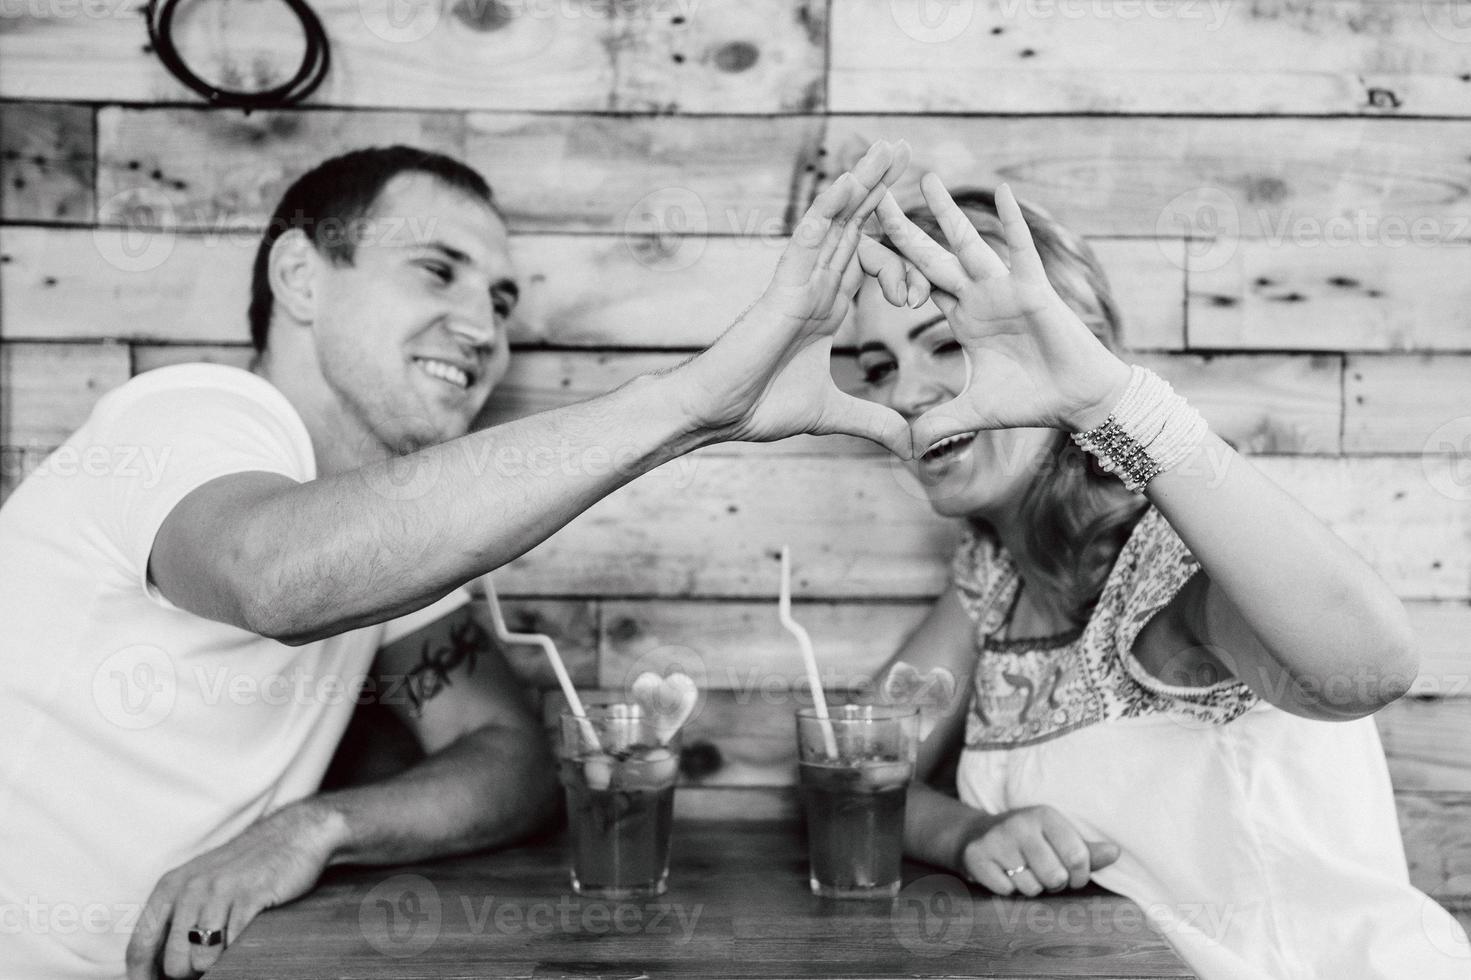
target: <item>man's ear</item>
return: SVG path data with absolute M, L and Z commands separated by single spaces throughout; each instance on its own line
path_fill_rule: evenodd
M 276 305 L 298 323 L 309 325 L 315 321 L 318 295 L 318 278 L 323 260 L 305 233 L 299 229 L 289 229 L 273 243 L 269 259 L 269 280 Z

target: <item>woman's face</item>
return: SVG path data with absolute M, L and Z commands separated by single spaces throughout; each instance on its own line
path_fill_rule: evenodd
M 865 385 L 856 394 L 892 408 L 912 422 L 926 411 L 955 397 L 965 388 L 966 360 L 941 311 L 931 302 L 919 309 L 894 308 L 884 299 L 876 282 L 867 280 L 861 290 L 855 312 L 859 370 Z M 944 442 L 910 463 L 936 512 L 949 516 L 975 516 L 995 524 L 1010 521 L 1035 477 L 1050 463 L 1050 448 L 1057 435 L 1051 428 L 1014 428 L 977 432 Z

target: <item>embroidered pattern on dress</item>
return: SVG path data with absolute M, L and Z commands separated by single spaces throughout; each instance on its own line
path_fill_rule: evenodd
M 1202 688 L 1173 687 L 1151 676 L 1128 651 L 1141 630 L 1179 591 L 1200 566 L 1159 511 L 1151 505 L 1140 518 L 1116 560 L 1092 616 L 1080 633 L 1024 640 L 999 640 L 995 636 L 1005 624 L 1019 585 L 1019 575 L 1008 554 L 969 528 L 951 566 L 960 601 L 972 620 L 978 657 L 966 727 L 967 749 L 999 749 L 1045 741 L 1098 722 L 1165 713 L 1194 723 L 1225 724 L 1249 710 L 1259 700 L 1243 683 L 1233 680 Z

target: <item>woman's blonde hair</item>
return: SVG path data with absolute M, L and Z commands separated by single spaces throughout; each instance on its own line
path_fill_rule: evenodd
M 1148 505 L 1144 498 L 1127 490 L 1117 478 L 1101 470 L 1091 456 L 1076 446 L 1067 432 L 1056 430 L 1044 462 L 1019 509 L 1024 546 L 1041 579 L 1028 582 L 1033 600 L 1079 628 L 1088 621 L 1121 548 Z M 1022 203 L 1022 210 L 1052 287 L 1109 350 L 1122 354 L 1120 315 L 1105 275 L 1088 243 L 1038 207 Z M 974 188 L 952 191 L 952 197 L 983 236 L 1004 255 L 1005 242 L 992 191 Z M 947 243 L 934 218 L 925 208 L 908 211 L 909 217 L 941 245 Z M 995 544 L 1000 544 L 994 528 L 974 517 L 970 523 Z

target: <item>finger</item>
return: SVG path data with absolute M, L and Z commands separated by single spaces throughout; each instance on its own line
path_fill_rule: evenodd
M 834 223 L 819 253 L 817 267 L 844 270 L 855 253 L 862 236 L 861 226 L 854 222 Z
M 940 441 L 951 436 L 973 432 L 985 427 L 966 403 L 957 398 L 933 408 L 914 421 L 911 426 L 911 433 L 916 455 L 922 455 Z
M 1023 865 L 1028 865 L 1023 870 L 1011 875 L 1007 875 L 1013 886 L 1018 892 L 1028 897 L 1036 897 L 1044 890 L 1031 871 L 1026 857 L 1018 850 L 1015 859 L 1007 859 L 997 863 L 1005 876 L 1007 869 L 1014 870 Z
M 962 868 L 975 880 L 997 895 L 1008 896 L 1016 892 L 1011 880 L 1003 871 L 1001 865 L 991 854 L 989 845 L 979 838 L 969 843 L 962 853 Z
M 806 282 L 817 265 L 819 253 L 836 223 L 834 219 L 848 197 L 856 192 L 854 177 L 844 172 L 814 200 L 796 227 L 778 262 L 776 278 L 783 282 L 796 283 Z
M 157 975 L 160 953 L 166 939 L 172 916 L 171 892 L 160 884 L 150 896 L 138 919 L 126 950 L 125 960 L 128 980 L 154 980 Z
M 930 296 L 931 290 L 931 284 L 921 271 L 912 262 L 905 260 L 907 294 L 910 308 L 917 309 L 923 306 Z
M 193 973 L 200 975 L 212 967 L 233 937 L 233 933 L 228 931 L 231 903 L 226 895 L 211 895 L 204 903 L 199 916 L 199 925 L 206 929 L 213 929 L 222 931 L 222 940 L 220 944 L 212 946 L 190 944 L 190 966 Z
M 162 963 L 164 976 L 170 978 L 188 978 L 195 975 L 191 968 L 192 948 L 188 940 L 189 930 L 196 927 L 219 928 L 203 920 L 202 913 L 206 898 L 200 885 L 188 885 L 181 892 L 175 904 L 172 920 L 164 946 Z
M 1090 878 L 1091 865 L 1089 848 L 1075 829 L 1068 825 L 1049 825 L 1044 827 L 1044 832 L 1053 850 L 1066 870 L 1068 879 L 1067 886 L 1073 889 L 1085 887 Z
M 843 271 L 839 285 L 839 296 L 850 302 L 854 299 L 866 276 L 855 256 Z
M 967 274 L 976 279 L 990 278 L 1008 275 L 1007 266 L 984 241 L 962 209 L 956 204 L 938 176 L 928 172 L 921 180 L 920 188 L 928 207 L 939 223 L 942 231 Z
M 969 280 L 958 259 L 933 240 L 907 217 L 890 194 L 886 194 L 878 204 L 877 211 L 883 231 L 903 255 L 912 262 L 929 282 L 952 293 L 958 293 Z
M 842 220 L 850 220 L 860 215 L 860 211 L 870 195 L 878 189 L 887 186 L 884 182 L 894 161 L 894 147 L 886 141 L 880 140 L 873 143 L 865 154 L 849 171 L 855 180 L 858 191 L 847 203 L 847 207 L 837 216 Z
M 264 909 L 264 905 L 256 902 L 248 901 L 237 901 L 232 905 L 225 930 L 225 940 L 227 945 L 238 941 L 251 921 Z
M 820 421 L 813 431 L 816 435 L 849 434 L 876 442 L 901 459 L 907 460 L 913 457 L 912 441 L 908 424 L 900 414 L 891 408 L 846 394 L 834 389 Z
M 910 149 L 907 143 L 901 140 L 894 147 L 893 159 L 888 169 L 870 189 L 853 213 L 852 220 L 864 223 L 875 211 L 884 197 L 890 195 L 892 186 L 907 168 L 910 157 Z
M 1121 855 L 1121 849 L 1115 844 L 1108 842 L 1087 841 L 1086 843 L 1089 853 L 1090 864 L 1093 871 L 1097 871 L 1117 861 Z
M 1011 268 L 1014 273 L 1020 272 L 1032 278 L 1045 279 L 1045 271 L 1021 208 L 1008 184 L 1004 183 L 996 191 L 997 212 L 1001 220 L 1011 259 Z
M 909 304 L 908 285 L 909 271 L 914 267 L 875 240 L 864 234 L 858 244 L 858 259 L 862 272 L 878 281 L 885 299 L 893 306 L 904 307 Z M 914 269 L 917 278 L 924 278 Z
M 1043 834 L 1039 833 L 1034 836 L 1027 837 L 1021 843 L 1022 853 L 1031 874 L 1041 887 L 1050 892 L 1058 891 L 1068 886 L 1070 874 L 1056 853 L 1052 845 Z

